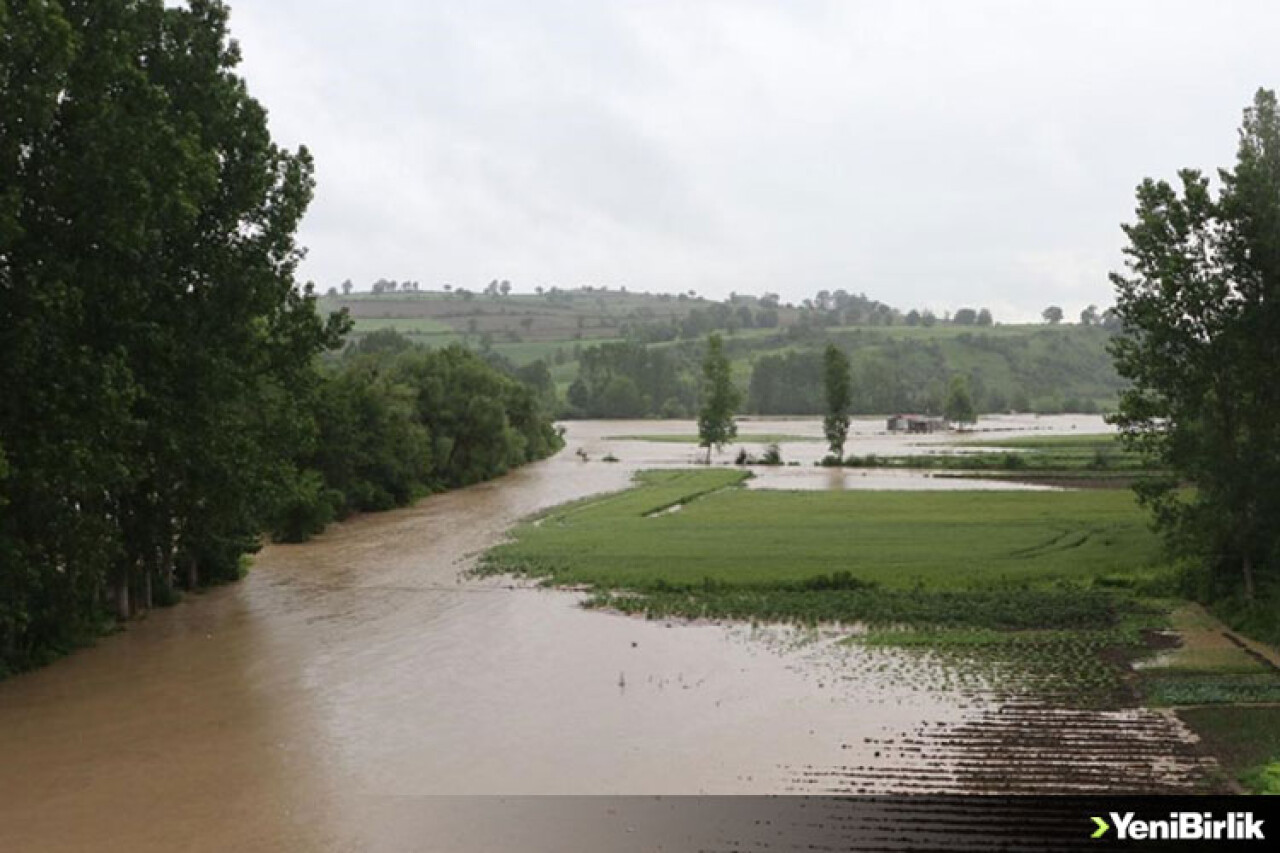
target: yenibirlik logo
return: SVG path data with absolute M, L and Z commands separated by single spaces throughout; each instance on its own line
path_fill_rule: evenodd
M 1231 812 L 1224 818 L 1215 818 L 1211 812 L 1171 812 L 1167 820 L 1146 820 L 1137 818 L 1134 812 L 1120 813 L 1110 811 L 1109 816 L 1114 825 L 1115 837 L 1119 840 L 1175 840 L 1196 841 L 1201 840 L 1256 841 L 1266 840 L 1263 831 L 1264 820 L 1255 818 L 1251 812 Z M 1106 837 L 1113 827 L 1104 818 L 1093 816 L 1096 828 L 1091 837 L 1096 839 Z

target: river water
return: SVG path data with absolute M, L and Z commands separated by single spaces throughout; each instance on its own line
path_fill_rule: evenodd
M 266 547 L 243 582 L 193 596 L 47 668 L 0 683 L 0 850 L 340 850 L 393 848 L 425 794 L 716 793 L 1017 789 L 1006 772 L 982 773 L 1000 749 L 1013 749 L 1024 767 L 1028 748 L 999 731 L 1017 717 L 980 690 L 945 690 L 943 664 L 840 644 L 838 633 L 646 621 L 580 609 L 580 595 L 504 580 L 466 578 L 465 571 L 519 519 L 554 504 L 625 487 L 638 467 L 685 464 L 698 454 L 694 446 L 617 440 L 615 435 L 689 431 L 693 425 L 664 422 L 571 423 L 565 452 L 490 483 L 430 498 L 408 509 L 354 518 L 306 544 Z M 1117 727 L 1136 733 L 1111 773 L 1078 782 L 1081 789 L 1195 784 L 1201 769 L 1193 755 L 1166 745 L 1186 740 L 1175 721 L 1141 710 L 1082 718 L 1034 709 L 1033 731 L 1072 733 L 1082 753 L 1117 750 Z M 863 421 L 852 440 L 869 452 L 918 452 L 947 438 L 883 436 L 878 422 Z M 784 443 L 784 458 L 806 462 L 774 486 L 811 488 L 821 443 Z M 1067 418 L 989 423 L 995 429 L 1037 432 L 1102 429 L 1101 422 Z M 1050 737 L 1025 779 L 1040 780 L 1057 759 L 1067 779 L 1073 762 Z M 741 431 L 820 435 L 820 423 L 791 421 L 745 422 Z M 827 486 L 856 487 L 858 478 L 827 479 Z M 598 461 L 609 451 L 621 462 Z

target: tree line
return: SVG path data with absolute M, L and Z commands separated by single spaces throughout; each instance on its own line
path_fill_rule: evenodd
M 833 342 L 850 357 L 851 414 L 864 415 L 899 412 L 942 413 L 951 392 L 952 376 L 963 375 L 975 409 L 980 412 L 1034 411 L 1038 413 L 1095 412 L 1115 399 L 1123 385 L 1105 348 L 1110 332 L 1099 330 L 1033 331 L 1013 336 L 965 332 L 944 340 L 901 338 L 873 330 L 746 340 L 723 339 L 725 355 L 745 370 L 744 412 L 765 415 L 816 415 L 824 413 L 823 361 L 825 345 Z M 698 377 L 705 344 L 685 341 L 657 347 L 636 342 L 613 342 L 579 348 L 579 369 L 560 411 L 562 416 L 602 418 L 693 417 L 702 403 Z
M 284 150 L 271 141 L 264 112 L 235 73 L 239 51 L 228 35 L 226 5 L 210 0 L 169 9 L 161 0 L 68 0 L 0 4 L 0 385 L 0 672 L 32 667 L 97 635 L 109 622 L 173 600 L 178 590 L 236 579 L 265 532 L 300 539 L 345 513 L 400 504 L 425 491 L 473 482 L 552 451 L 558 442 L 535 390 L 461 349 L 320 357 L 341 347 L 350 322 L 342 313 L 322 319 L 309 286 L 298 286 L 295 232 L 313 192 L 313 163 L 306 149 Z

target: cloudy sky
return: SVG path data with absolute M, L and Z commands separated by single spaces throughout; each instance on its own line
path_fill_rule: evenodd
M 1231 162 L 1242 109 L 1259 86 L 1280 87 L 1280 2 L 1255 2 L 1061 2 L 650 0 L 456 0 L 231 0 L 233 32 L 243 45 L 249 89 L 270 109 L 273 132 L 283 144 L 307 144 L 317 157 L 318 190 L 301 238 L 310 251 L 303 273 L 324 289 L 349 277 L 362 289 L 378 277 L 474 287 L 504 277 L 516 287 L 593 284 L 705 294 L 774 291 L 793 301 L 823 289 L 859 291 L 901 307 L 987 305 L 1003 320 L 1034 317 L 1051 302 L 1074 313 L 1087 303 L 1110 304 L 1106 273 L 1117 266 L 1135 186 L 1144 176 L 1170 177 L 1183 165 L 1210 169 Z

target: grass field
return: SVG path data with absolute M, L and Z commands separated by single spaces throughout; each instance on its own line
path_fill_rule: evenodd
M 1255 793 L 1280 794 L 1280 707 L 1222 707 L 1218 708 L 1195 708 L 1179 711 L 1178 716 L 1199 735 L 1205 747 L 1218 758 L 1227 773 Z
M 890 588 L 969 588 L 1013 582 L 1043 585 L 1148 571 L 1159 562 L 1157 541 L 1131 495 L 1123 492 L 968 493 L 964 492 L 810 492 L 750 491 L 734 487 L 747 475 L 734 471 L 666 471 L 640 473 L 637 489 L 551 514 L 538 525 L 518 528 L 515 542 L 496 551 L 493 558 L 509 567 L 549 574 L 554 581 L 649 589 L 659 582 L 679 586 L 711 581 L 739 587 L 797 581 L 845 571 L 862 582 Z M 650 518 L 652 511 L 687 500 L 679 512 Z

